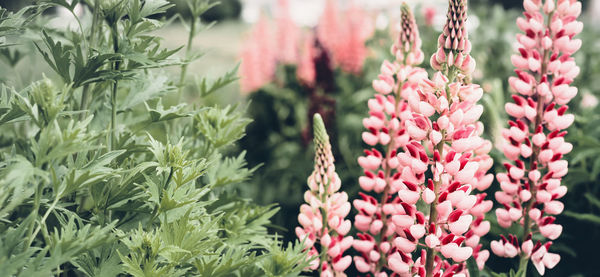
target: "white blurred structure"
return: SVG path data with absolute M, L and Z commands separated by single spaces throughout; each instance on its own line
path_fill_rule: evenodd
M 591 0 L 589 6 L 588 11 L 588 15 L 591 21 L 597 25 L 598 24 L 600 24 L 600 0 Z
M 56 16 L 51 19 L 48 25 L 54 28 L 66 28 L 74 31 L 79 29 L 78 23 L 74 15 L 67 9 L 60 6 L 56 8 Z M 82 4 L 77 4 L 74 9 L 74 13 L 79 17 L 83 16 L 84 10 Z M 67 3 L 71 4 L 73 0 L 67 0 Z
M 447 4 L 446 0 L 337 0 L 342 7 L 349 5 L 353 2 L 368 11 L 377 16 L 376 21 L 377 28 L 385 28 L 390 21 L 389 18 L 399 18 L 400 12 L 400 6 L 403 1 L 412 6 L 427 7 L 434 6 L 438 12 L 433 24 L 440 27 L 444 24 L 445 18 L 445 12 Z M 290 4 L 292 17 L 298 25 L 311 27 L 316 25 L 323 11 L 326 0 L 288 0 Z M 276 10 L 277 0 L 241 0 L 243 5 L 242 18 L 245 22 L 253 23 L 257 21 L 261 13 L 273 14 Z M 416 10 L 415 13 L 420 13 L 420 10 Z

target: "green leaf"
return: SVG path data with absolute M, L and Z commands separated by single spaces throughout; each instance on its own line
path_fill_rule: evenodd
M 35 167 L 25 158 L 21 156 L 16 156 L 6 160 L 6 166 L 0 169 L 0 219 L 10 214 L 13 210 L 24 202 L 34 194 L 36 186 L 34 185 L 44 182 L 49 182 L 49 177 L 47 172 Z
M 583 213 L 578 213 L 570 211 L 565 211 L 564 214 L 565 215 L 579 220 L 586 221 L 590 223 L 596 224 L 600 224 L 600 216 L 594 215 L 595 214 Z
M 590 203 L 598 208 L 600 208 L 600 200 L 591 193 L 588 192 L 584 194 L 584 196 Z
M 26 120 L 26 112 L 22 110 L 18 103 L 18 99 L 14 96 L 18 94 L 13 89 L 9 89 L 3 85 L 0 94 L 0 125 L 7 123 L 15 122 L 19 121 Z
M 246 168 L 247 164 L 245 160 L 246 151 L 244 151 L 236 157 L 228 157 L 221 159 L 220 155 L 208 170 L 207 176 L 209 185 L 215 187 L 221 187 L 242 182 L 248 179 L 254 172 L 257 168 L 250 169 Z
M 203 135 L 212 145 L 215 148 L 220 148 L 228 145 L 242 138 L 244 135 L 245 127 L 253 120 L 243 117 L 242 112 L 234 107 L 228 106 L 222 109 L 214 107 L 203 109 L 194 116 L 194 120 L 199 134 Z
M 211 82 L 206 79 L 208 78 L 203 78 L 196 82 L 196 85 L 201 96 L 205 97 L 224 87 L 233 82 L 239 79 L 237 72 L 239 68 L 239 62 L 235 68 L 228 72 L 224 75 Z
M 129 92 L 123 101 L 120 102 L 119 106 L 119 110 L 127 110 L 153 99 L 161 97 L 170 92 L 174 91 L 175 87 L 170 84 L 166 74 L 155 75 L 150 73 L 141 76 L 142 80 L 134 82 L 129 90 Z
M 121 260 L 117 253 L 117 249 L 123 250 L 123 246 L 116 243 L 111 244 L 107 243 L 101 247 L 90 250 L 80 255 L 73 263 L 77 268 L 87 276 L 92 277 L 115 277 L 122 273 L 120 264 Z
M 467 266 L 469 274 L 469 276 L 474 277 L 479 277 L 480 275 L 480 271 L 474 258 L 472 257 L 470 257 L 467 261 Z
M 162 99 L 159 99 L 156 105 L 156 108 L 150 108 L 149 104 L 145 101 L 146 108 L 150 114 L 150 118 L 151 122 L 169 121 L 174 119 L 186 117 L 190 116 L 189 113 L 184 112 L 185 103 L 170 107 L 169 109 L 165 110 L 162 104 Z
M 35 46 L 42 55 L 44 59 L 51 68 L 62 78 L 65 83 L 70 84 L 71 80 L 70 68 L 71 64 L 72 46 L 63 45 L 60 41 L 55 41 L 44 29 L 42 32 L 43 36 L 42 39 L 45 44 L 50 52 L 48 53 L 44 51 L 35 42 Z

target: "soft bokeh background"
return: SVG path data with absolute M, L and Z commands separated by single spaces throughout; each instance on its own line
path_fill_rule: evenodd
M 393 23 L 399 14 L 399 4 L 403 1 L 393 0 L 354 0 L 373 26 L 371 36 L 363 42 L 367 45 L 366 58 L 359 72 L 349 72 L 337 66 L 317 69 L 317 73 L 329 76 L 310 87 L 296 78 L 297 63 L 278 64 L 273 78 L 251 91 L 241 91 L 239 83 L 227 87 L 219 94 L 210 99 L 211 104 L 232 104 L 241 102 L 247 104 L 248 114 L 254 120 L 239 148 L 247 151 L 247 161 L 257 170 L 253 178 L 240 192 L 262 204 L 275 203 L 281 207 L 272 230 L 290 241 L 295 237 L 293 230 L 297 224 L 297 214 L 311 169 L 313 152 L 310 140 L 310 113 L 317 111 L 326 114 L 326 123 L 331 135 L 342 185 L 352 199 L 356 198 L 358 189 L 357 180 L 362 171 L 356 161 L 364 146 L 361 141 L 362 119 L 366 114 L 366 100 L 374 94 L 369 85 L 377 73 L 382 60 L 389 57 L 388 49 L 392 43 Z M 558 217 L 558 222 L 564 225 L 564 231 L 553 247 L 561 254 L 562 260 L 556 268 L 548 272 L 546 276 L 600 276 L 600 269 L 596 263 L 600 246 L 600 191 L 598 182 L 600 175 L 600 110 L 598 103 L 600 92 L 600 1 L 582 1 L 585 9 L 582 19 L 586 25 L 582 34 L 583 46 L 575 56 L 581 72 L 575 83 L 579 88 L 578 96 L 571 102 L 570 109 L 576 116 L 576 122 L 569 130 L 568 140 L 574 144 L 574 151 L 568 155 L 570 170 L 564 182 L 570 190 L 563 199 L 566 211 Z M 503 106 L 510 96 L 507 81 L 513 70 L 510 60 L 517 30 L 514 20 L 522 11 L 519 0 L 501 1 L 471 0 L 470 4 L 469 31 L 477 66 L 473 81 L 482 85 L 486 93 L 482 101 L 486 108 L 482 120 L 487 128 L 485 136 L 493 141 L 497 141 L 499 130 L 507 124 Z M 252 38 L 253 26 L 261 17 L 266 18 L 268 27 L 277 30 L 277 0 L 222 0 L 220 5 L 209 12 L 203 20 L 219 22 L 198 36 L 194 42 L 195 47 L 207 51 L 200 62 L 190 64 L 188 75 L 219 76 L 235 67 Z M 407 1 L 413 6 L 420 29 L 425 55 L 429 56 L 435 49 L 435 43 L 445 17 L 445 0 Z M 0 64 L 0 78 L 18 88 L 52 72 L 42 65 L 40 55 L 26 57 L 16 65 L 19 73 L 15 75 L 8 70 L 10 60 L 4 59 Z M 290 17 L 303 34 L 312 31 L 322 18 L 325 0 L 290 0 Z M 165 46 L 174 48 L 185 43 L 187 30 L 176 21 L 158 32 L 165 39 Z M 487 264 L 495 271 L 506 271 L 514 261 L 492 256 Z M 49 24 L 73 24 L 70 16 L 56 9 L 57 18 Z M 504 231 L 497 224 L 484 239 L 484 246 Z M 16 9 L 29 1 L 3 1 L 0 6 Z M 491 171 L 502 170 L 502 153 L 494 149 L 496 165 Z M 185 11 L 186 7 L 183 0 L 173 0 L 179 10 Z M 189 99 L 196 98 L 193 87 L 187 87 L 186 94 Z M 488 190 L 488 198 L 492 199 L 493 193 L 499 186 L 495 184 Z M 342 8 L 349 6 L 349 1 L 340 1 Z M 488 215 L 494 223 L 494 214 Z M 241 74 L 242 79 L 250 77 Z M 282 50 L 276 47 L 272 51 Z

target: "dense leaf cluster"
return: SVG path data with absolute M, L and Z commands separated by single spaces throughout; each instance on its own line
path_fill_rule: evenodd
M 124 276 L 297 276 L 308 263 L 299 243 L 284 245 L 266 230 L 271 218 L 278 210 L 275 206 L 260 206 L 238 196 L 235 190 L 256 171 L 247 167 L 244 152 L 234 153 L 231 146 L 242 137 L 250 120 L 243 115 L 244 108 L 205 106 L 202 99 L 237 79 L 235 70 L 213 81 L 201 77 L 195 86 L 197 103 L 179 103 L 182 89 L 187 85 L 185 67 L 200 55 L 189 49 L 182 60 L 173 55 L 181 49 L 165 49 L 153 32 L 174 20 L 158 19 L 174 5 L 165 0 L 49 0 L 14 13 L 0 10 L 1 55 L 11 70 L 28 55 L 40 55 L 51 69 L 45 78 L 20 88 L 5 78 L 0 94 L 0 276 Z M 59 7 L 73 14 L 75 21 L 70 27 L 54 28 L 46 25 L 47 17 L 40 14 L 49 7 Z M 202 28 L 200 16 L 214 5 L 207 1 L 189 0 L 192 19 L 189 25 L 190 43 Z M 171 76 L 166 67 L 181 67 L 181 78 Z M 76 7 L 84 7 L 82 15 L 76 11 Z

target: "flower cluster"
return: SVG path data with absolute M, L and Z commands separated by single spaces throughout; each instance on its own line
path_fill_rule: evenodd
M 298 60 L 298 47 L 300 36 L 300 30 L 291 17 L 289 4 L 288 0 L 278 0 L 277 11 L 275 15 L 277 29 L 276 34 L 278 60 L 285 64 L 295 64 Z
M 571 55 L 581 47 L 581 40 L 572 38 L 582 31 L 583 24 L 576 20 L 581 12 L 581 2 L 572 0 L 524 0 L 525 15 L 517 20 L 517 25 L 525 33 L 517 35 L 519 53 L 512 56 L 511 60 L 516 69 L 517 77 L 510 77 L 509 84 L 516 93 L 512 97 L 515 103 L 506 103 L 505 110 L 513 118 L 509 122 L 510 128 L 503 130 L 503 151 L 509 162 L 505 163 L 507 172 L 496 175 L 502 190 L 496 193 L 496 200 L 504 206 L 495 210 L 499 224 L 504 227 L 510 227 L 514 221 L 523 226 L 522 244 L 515 236 L 492 242 L 492 250 L 496 255 L 504 257 L 513 257 L 520 255 L 522 260 L 531 259 L 539 274 L 544 274 L 545 268 L 552 268 L 560 261 L 560 256 L 548 252 L 551 242 L 543 244 L 539 240 L 534 244 L 531 234 L 538 233 L 545 238 L 552 240 L 558 238 L 562 231 L 562 226 L 555 223 L 555 215 L 562 213 L 564 205 L 557 200 L 565 195 L 567 188 L 561 184 L 561 178 L 567 174 L 569 164 L 562 157 L 571 151 L 572 145 L 565 141 L 566 130 L 573 122 L 575 116 L 567 113 L 567 104 L 577 93 L 577 88 L 570 85 L 580 71 Z
M 335 65 L 347 72 L 357 74 L 362 71 L 363 64 L 367 56 L 366 40 L 371 37 L 374 31 L 374 26 L 368 15 L 363 12 L 360 8 L 353 3 L 343 12 L 339 10 L 337 0 L 327 0 L 325 8 L 317 29 L 317 37 L 324 47 L 330 54 Z
M 387 271 L 406 273 L 410 271 L 408 264 L 411 259 L 410 252 L 415 251 L 415 245 L 406 242 L 406 237 L 399 234 L 410 234 L 412 241 L 422 237 L 425 232 L 425 216 L 416 210 L 412 196 L 399 195 L 398 191 L 405 191 L 407 187 L 417 190 L 416 181 L 412 183 L 402 179 L 403 168 L 409 168 L 402 161 L 402 156 L 398 154 L 406 147 L 411 147 L 410 138 L 404 127 L 406 118 L 410 117 L 411 112 L 405 97 L 416 90 L 419 82 L 427 76 L 424 70 L 416 66 L 423 61 L 424 55 L 420 48 L 421 42 L 415 20 L 408 6 L 403 5 L 401 28 L 399 38 L 392 48 L 392 52 L 396 58 L 395 62 L 384 61 L 378 80 L 373 80 L 373 87 L 377 93 L 374 98 L 368 101 L 369 117 L 363 119 L 363 124 L 367 131 L 362 134 L 363 141 L 374 148 L 365 150 L 365 156 L 358 157 L 358 163 L 364 170 L 365 175 L 359 178 L 360 187 L 367 193 L 360 193 L 361 199 L 354 200 L 353 204 L 358 212 L 355 218 L 355 226 L 360 232 L 354 242 L 354 247 L 361 255 L 354 257 L 355 267 L 361 272 L 371 272 L 379 276 Z M 411 226 L 415 218 L 420 218 L 420 225 Z M 419 179 L 424 180 L 424 174 Z
M 406 155 L 412 157 L 411 164 L 416 175 L 423 171 L 421 162 L 430 165 L 431 178 L 423 189 L 422 200 L 430 206 L 425 241 L 427 256 L 414 271 L 424 272 L 429 276 L 442 271 L 446 274 L 453 273 L 458 274 L 465 270 L 465 260 L 473 256 L 480 270 L 489 256 L 489 252 L 480 248 L 479 239 L 489 231 L 490 223 L 484 220 L 485 215 L 492 207 L 492 202 L 485 199 L 486 193 L 472 194 L 474 190 L 485 191 L 493 180 L 493 175 L 487 173 L 494 163 L 488 153 L 491 149 L 491 143 L 479 137 L 483 132 L 483 125 L 478 120 L 483 111 L 483 107 L 477 104 L 483 93 L 479 85 L 463 83 L 463 80 L 472 73 L 475 67 L 475 61 L 470 55 L 471 44 L 466 30 L 467 8 L 465 0 L 450 0 L 446 23 L 438 41 L 438 50 L 430 59 L 432 67 L 438 71 L 431 80 L 425 80 L 417 92 L 409 97 L 409 104 L 413 112 L 413 119 L 407 122 L 407 131 L 413 140 L 423 142 L 416 145 L 421 153 L 433 153 L 426 160 L 410 151 Z M 438 252 L 447 260 L 434 258 Z
M 318 256 L 312 261 L 310 269 L 314 270 L 318 269 L 322 277 L 345 276 L 343 272 L 350 265 L 352 260 L 350 256 L 343 256 L 344 251 L 352 246 L 353 240 L 352 236 L 345 236 L 351 228 L 351 221 L 344 219 L 350 211 L 351 206 L 348 200 L 348 195 L 344 192 L 338 192 L 341 186 L 340 178 L 335 171 L 334 160 L 325 126 L 320 115 L 315 113 L 313 121 L 315 149 L 315 167 L 308 179 L 309 190 L 305 193 L 304 198 L 307 204 L 301 205 L 298 220 L 301 225 L 295 230 L 298 237 L 304 244 L 310 256 Z
M 354 225 L 361 231 L 368 232 L 360 235 L 353 245 L 363 256 L 354 258 L 358 270 L 384 274 L 385 267 L 397 274 L 413 273 L 422 276 L 431 276 L 437 274 L 459 274 L 466 270 L 465 260 L 473 256 L 481 269 L 490 254 L 487 250 L 480 250 L 479 238 L 489 231 L 489 222 L 484 221 L 484 214 L 492 208 L 492 202 L 485 199 L 486 194 L 472 195 L 474 189 L 482 191 L 488 188 L 493 180 L 493 175 L 486 173 L 494 163 L 488 154 L 492 143 L 481 138 L 483 126 L 478 120 L 484 108 L 476 103 L 482 96 L 482 89 L 473 84 L 465 84 L 460 81 L 474 70 L 475 63 L 469 54 L 470 46 L 465 28 L 466 14 L 466 1 L 454 0 L 449 4 L 448 20 L 439 40 L 439 50 L 432 56 L 431 63 L 438 71 L 430 81 L 423 70 L 411 67 L 413 63 L 422 61 L 422 52 L 416 50 L 420 45 L 416 26 L 407 7 L 403 8 L 402 27 L 399 43 L 393 48 L 400 66 L 385 62 L 378 80 L 374 81 L 373 86 L 380 95 L 369 101 L 370 115 L 363 123 L 370 131 L 363 133 L 363 140 L 370 145 L 380 144 L 388 149 L 383 153 L 376 149 L 364 151 L 367 155 L 359 158 L 359 163 L 365 170 L 365 175 L 359 181 L 363 190 L 384 193 L 380 203 L 373 196 L 361 195 L 363 200 L 356 200 L 354 205 L 359 211 Z M 425 248 L 413 262 L 412 254 L 419 244 Z M 424 212 L 418 210 L 417 204 L 421 199 L 428 209 Z M 399 94 L 398 99 L 386 95 L 397 90 Z
M 275 16 L 275 31 L 271 30 L 270 22 L 263 16 L 254 27 L 245 41 L 241 54 L 242 58 L 241 73 L 241 92 L 250 92 L 255 91 L 274 80 L 277 64 L 292 65 L 297 65 L 297 77 L 300 82 L 310 88 L 315 85 L 316 80 L 315 65 L 314 59 L 318 57 L 320 51 L 324 51 L 332 59 L 328 67 L 339 67 L 345 72 L 356 74 L 360 73 L 368 53 L 366 46 L 366 40 L 372 36 L 374 28 L 370 18 L 357 5 L 351 5 L 343 11 L 338 8 L 336 0 L 329 0 L 319 23 L 315 31 L 304 31 L 293 22 L 290 13 L 288 0 L 278 0 Z
M 240 69 L 240 84 L 242 92 L 250 92 L 258 89 L 272 80 L 275 74 L 276 68 L 276 57 L 275 46 L 272 39 L 273 35 L 266 17 L 262 16 L 253 28 L 245 42 L 245 46 L 241 54 L 242 61 Z

